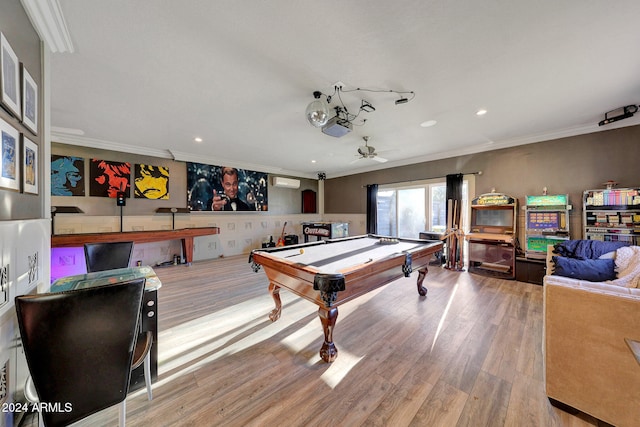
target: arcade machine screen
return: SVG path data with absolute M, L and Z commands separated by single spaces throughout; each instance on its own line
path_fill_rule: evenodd
M 513 227 L 513 209 L 475 209 L 473 213 L 474 213 L 472 220 L 472 226 L 489 226 L 511 228 Z
M 564 214 L 560 212 L 539 212 L 531 211 L 527 213 L 527 228 L 533 230 L 537 230 L 557 231 L 566 228 Z

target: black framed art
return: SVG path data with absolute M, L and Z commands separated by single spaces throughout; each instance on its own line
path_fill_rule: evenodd
M 0 88 L 1 90 L 0 99 L 3 105 L 16 117 L 21 119 L 21 102 L 19 64 L 18 58 L 3 33 L 0 33 L 0 61 L 1 65 L 0 82 Z
M 0 161 L 0 187 L 20 191 L 20 169 L 19 154 L 20 132 L 4 120 L 0 118 L 0 134 L 1 138 L 0 145 L 1 154 Z
M 38 88 L 37 84 L 25 67 L 22 66 L 22 122 L 35 136 L 38 132 Z
M 23 193 L 38 194 L 38 146 L 32 141 L 23 135 L 22 165 L 23 173 Z

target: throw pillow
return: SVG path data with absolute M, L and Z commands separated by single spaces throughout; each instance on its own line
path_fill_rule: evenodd
M 615 264 L 615 259 L 583 259 L 585 260 L 554 256 L 552 257 L 555 267 L 553 274 L 566 277 L 595 282 L 601 282 L 616 279 Z

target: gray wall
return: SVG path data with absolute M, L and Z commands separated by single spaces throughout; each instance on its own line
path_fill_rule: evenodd
M 146 215 L 153 214 L 158 207 L 187 207 L 187 190 L 186 163 L 169 159 L 103 150 L 57 143 L 52 143 L 52 154 L 81 157 L 85 159 L 85 196 L 51 196 L 51 206 L 76 206 L 82 209 L 86 215 L 120 215 L 120 207 L 116 206 L 115 199 L 103 197 L 89 197 L 89 164 L 91 158 L 98 158 L 104 160 L 129 162 L 133 164 L 147 164 L 169 168 L 170 178 L 169 190 L 170 194 L 170 200 L 156 200 L 129 198 L 123 210 L 123 215 Z M 269 211 L 256 213 L 260 215 L 271 215 L 295 213 L 300 213 L 302 203 L 301 194 L 302 190 L 311 189 L 318 192 L 318 184 L 317 180 L 295 178 L 301 180 L 301 186 L 297 190 L 273 187 L 269 178 L 270 184 L 268 190 Z M 222 213 L 216 212 L 203 212 L 198 215 L 216 215 Z
M 42 171 L 44 163 L 42 157 L 43 150 L 42 135 L 43 101 L 42 96 L 43 88 L 41 64 L 41 55 L 40 40 L 25 12 L 19 0 L 3 0 L 0 5 L 0 30 L 5 36 L 18 58 L 24 65 L 38 85 L 38 125 L 39 131 L 38 135 L 34 135 L 8 112 L 0 107 L 0 117 L 29 138 L 39 147 L 38 181 L 39 195 L 26 194 L 12 190 L 0 189 L 0 220 L 34 219 L 42 217 L 43 183 Z M 20 182 L 22 182 L 22 176 L 19 176 Z M 18 157 L 22 162 L 22 155 Z M 22 148 L 20 143 L 20 153 Z
M 489 192 L 494 186 L 497 192 L 506 193 L 519 199 L 519 204 L 524 206 L 525 196 L 542 194 L 543 187 L 547 187 L 550 194 L 569 194 L 573 209 L 571 215 L 578 221 L 582 213 L 582 194 L 585 189 L 603 188 L 603 183 L 609 180 L 617 181 L 620 187 L 640 186 L 640 171 L 638 167 L 640 156 L 640 125 L 605 131 L 446 159 L 332 179 L 325 181 L 325 213 L 366 213 L 366 189 L 362 186 L 424 179 L 445 176 L 452 173 L 470 173 L 482 171 L 482 175 L 476 176 L 476 195 Z M 572 236 L 579 236 L 580 230 L 573 229 Z

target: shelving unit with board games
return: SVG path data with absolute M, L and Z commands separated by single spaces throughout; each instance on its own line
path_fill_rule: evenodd
M 583 196 L 583 216 L 584 238 L 592 240 L 629 242 L 634 245 L 640 244 L 640 188 L 628 188 L 612 189 L 585 190 Z

